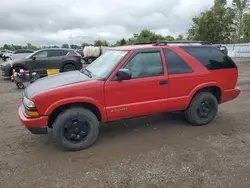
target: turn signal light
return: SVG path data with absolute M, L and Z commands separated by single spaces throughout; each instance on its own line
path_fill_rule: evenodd
M 38 117 L 39 115 L 38 111 L 31 111 L 25 110 L 26 114 L 31 117 Z

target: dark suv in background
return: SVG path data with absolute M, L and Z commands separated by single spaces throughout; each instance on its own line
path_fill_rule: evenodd
M 20 69 L 29 70 L 37 72 L 40 76 L 47 76 L 47 69 L 60 69 L 60 72 L 65 72 L 74 70 L 78 70 L 82 69 L 81 55 L 74 51 L 75 50 L 67 49 L 61 49 L 57 48 L 55 49 L 45 49 L 37 51 L 34 53 L 24 58 L 10 61 L 8 61 L 0 65 L 1 66 L 2 74 L 3 77 L 9 77 L 12 75 L 12 71 L 14 68 L 17 73 Z
M 33 50 L 29 50 L 23 49 L 24 50 L 20 49 L 22 50 L 17 50 L 12 53 L 15 54 L 25 54 L 26 52 L 26 54 L 30 53 L 34 53 L 34 51 Z

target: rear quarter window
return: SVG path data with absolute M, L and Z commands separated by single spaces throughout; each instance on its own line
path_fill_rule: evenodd
M 218 48 L 214 47 L 201 47 L 187 46 L 183 46 L 179 48 L 181 48 L 194 57 L 209 70 L 216 70 L 223 69 L 236 68 L 236 64 L 234 62 L 230 57 L 222 53 Z
M 66 55 L 69 56 L 81 56 L 79 54 L 74 51 L 68 51 L 70 52 Z
M 48 53 L 48 57 L 58 57 L 62 56 L 62 51 L 60 50 L 49 50 Z
M 173 51 L 169 49 L 164 49 L 164 54 L 166 58 L 168 74 L 177 74 L 192 73 L 193 71 L 185 61 L 177 54 Z
M 64 50 L 62 50 L 62 56 L 66 56 L 69 52 L 70 51 Z

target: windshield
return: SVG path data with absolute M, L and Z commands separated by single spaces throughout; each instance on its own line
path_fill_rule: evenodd
M 121 61 L 125 56 L 128 52 L 129 51 L 123 51 L 111 50 L 109 51 L 108 51 L 95 60 L 93 63 L 86 67 L 86 69 L 92 73 L 94 75 L 101 78 L 106 78 Z

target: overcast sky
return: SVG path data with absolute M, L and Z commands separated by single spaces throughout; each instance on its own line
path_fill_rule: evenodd
M 83 42 L 92 42 L 97 39 L 107 40 L 112 43 L 123 37 L 127 38 L 131 37 L 133 33 L 139 32 L 145 28 L 160 34 L 177 36 L 179 34 L 185 35 L 190 26 L 192 17 L 205 9 L 209 8 L 213 4 L 213 0 L 123 0 L 1 0 L 0 6 L 0 45 L 6 44 L 25 44 L 29 42 L 36 45 L 50 45 L 54 44 L 59 45 L 66 43 L 71 44 L 73 40 L 75 44 Z

